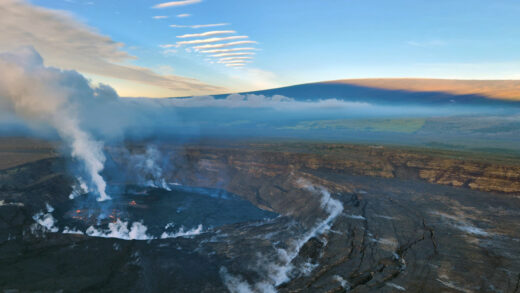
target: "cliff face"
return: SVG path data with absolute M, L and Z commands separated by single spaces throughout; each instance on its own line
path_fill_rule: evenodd
M 246 148 L 214 148 L 196 147 L 186 148 L 172 159 L 177 167 L 171 178 L 183 184 L 219 187 L 241 195 L 260 207 L 293 217 L 309 226 L 322 215 L 317 197 L 301 189 L 301 178 L 326 188 L 342 203 L 344 210 L 331 227 L 334 232 L 307 241 L 294 262 L 309 262 L 318 267 L 306 275 L 300 275 L 277 289 L 281 292 L 427 292 L 468 292 L 487 291 L 518 292 L 520 262 L 516 256 L 519 252 L 516 244 L 518 240 L 518 208 L 520 189 L 518 182 L 520 168 L 510 161 L 487 161 L 483 159 L 454 153 L 425 153 L 420 151 L 392 148 L 333 145 L 318 145 L 304 149 L 272 145 L 252 145 Z M 242 255 L 241 244 L 212 247 L 228 255 Z M 233 267 L 236 274 L 247 272 L 252 268 Z M 239 242 L 249 238 L 240 232 Z M 230 235 L 239 232 L 226 230 Z M 481 191 L 494 191 L 494 195 Z
M 172 159 L 180 170 L 188 168 L 207 174 L 208 185 L 230 184 L 224 175 L 245 172 L 252 178 L 285 176 L 291 172 L 304 172 L 323 170 L 334 173 L 404 179 L 418 179 L 437 184 L 468 188 L 476 190 L 520 195 L 520 160 L 516 158 L 498 157 L 499 160 L 485 158 L 485 154 L 468 155 L 462 152 L 434 151 L 423 149 L 418 150 L 392 147 L 336 144 L 241 144 L 234 147 L 223 147 L 219 148 L 199 146 L 184 148 L 177 148 L 176 156 Z M 30 162 L 57 156 L 54 145 L 46 142 L 23 139 L 2 139 L 0 145 L 0 170 Z M 184 178 L 183 172 L 176 172 L 175 177 Z
M 475 157 L 469 158 L 452 153 L 432 154 L 418 151 L 394 148 L 339 145 L 322 145 L 310 151 L 298 152 L 290 152 L 286 150 L 265 150 L 266 146 L 259 147 L 226 149 L 212 148 L 187 148 L 183 156 L 174 159 L 179 167 L 173 177 L 193 183 L 204 178 L 202 182 L 211 185 L 222 184 L 239 194 L 250 194 L 240 189 L 242 180 L 253 181 L 260 178 L 281 181 L 288 176 L 310 176 L 311 172 L 320 171 L 335 174 L 343 174 L 402 179 L 417 179 L 436 184 L 467 188 L 481 191 L 505 193 L 520 196 L 520 165 L 512 161 L 491 162 Z M 352 190 L 347 186 L 336 186 L 328 181 L 321 184 L 337 190 Z M 188 166 L 194 174 L 200 175 L 197 179 L 186 177 L 183 171 Z M 242 177 L 238 182 L 232 181 L 238 174 Z M 251 194 L 249 200 L 254 201 Z

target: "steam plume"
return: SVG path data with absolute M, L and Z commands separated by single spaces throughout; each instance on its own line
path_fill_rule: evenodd
M 318 221 L 305 233 L 300 237 L 294 240 L 288 249 L 276 248 L 276 261 L 266 261 L 264 256 L 259 257 L 258 264 L 258 272 L 264 274 L 264 280 L 254 284 L 250 284 L 239 276 L 234 276 L 229 273 L 225 267 L 221 268 L 220 273 L 223 280 L 228 289 L 232 292 L 242 293 L 255 292 L 277 292 L 276 287 L 291 280 L 293 270 L 299 270 L 294 266 L 293 262 L 299 254 L 302 247 L 312 238 L 325 233 L 329 231 L 335 220 L 343 211 L 343 205 L 339 200 L 332 198 L 330 192 L 323 187 L 314 185 L 310 182 L 302 178 L 297 180 L 298 186 L 320 196 L 320 206 L 328 215 L 325 219 Z
M 54 128 L 71 149 L 71 156 L 81 161 L 86 172 L 90 178 L 91 183 L 99 196 L 98 200 L 103 201 L 111 198 L 106 194 L 106 182 L 100 174 L 104 167 L 105 157 L 102 150 L 102 143 L 93 140 L 89 134 L 81 128 L 77 113 L 77 108 L 82 99 L 94 98 L 96 92 L 90 86 L 87 80 L 75 71 L 62 71 L 58 69 L 44 66 L 42 58 L 34 49 L 26 47 L 19 50 L 15 53 L 0 53 L 0 100 L 7 103 L 17 114 L 33 125 L 45 124 Z

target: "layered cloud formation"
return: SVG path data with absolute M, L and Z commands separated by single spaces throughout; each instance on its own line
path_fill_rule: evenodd
M 228 53 L 208 55 L 204 60 L 212 64 L 222 64 L 227 67 L 236 68 L 242 68 L 247 64 L 253 62 L 253 57 L 246 58 L 230 57 L 232 56 L 254 55 L 254 53 L 246 51 L 257 50 L 253 47 L 235 47 L 245 44 L 255 44 L 258 42 L 250 40 L 232 41 L 239 39 L 249 39 L 248 35 L 222 36 L 220 35 L 236 34 L 236 30 L 216 30 L 199 33 L 188 33 L 176 36 L 179 38 L 188 40 L 179 41 L 174 44 L 163 44 L 159 46 L 165 50 L 164 53 L 176 53 L 176 51 L 169 48 L 177 48 L 185 46 L 187 52 L 199 52 L 205 54 L 209 54 L 219 52 L 236 52 L 234 53 Z M 162 8 L 183 6 L 202 2 L 199 0 L 175 1 L 157 4 L 152 8 Z M 195 28 L 204 28 L 228 25 L 228 23 L 216 23 L 218 24 L 196 25 L 185 25 L 173 24 L 169 27 L 180 29 L 187 28 L 197 29 Z M 227 47 L 234 47 L 236 48 L 231 48 L 223 50 L 204 50 L 212 48 L 225 48 Z M 191 16 L 188 14 L 180 14 L 177 17 Z M 153 18 L 159 19 L 166 18 L 165 16 L 157 16 Z M 198 39 L 190 39 L 191 38 L 200 38 Z M 219 58 L 221 57 L 229 57 L 227 58 Z

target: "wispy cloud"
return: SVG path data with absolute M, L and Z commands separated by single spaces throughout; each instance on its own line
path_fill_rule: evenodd
M 258 43 L 256 41 L 246 40 L 244 41 L 239 41 L 226 43 L 218 44 L 211 44 L 196 46 L 192 47 L 195 49 L 198 50 L 204 49 L 221 48 L 239 45 L 248 44 L 254 44 Z
M 204 28 L 217 27 L 231 25 L 228 23 L 214 23 L 216 24 L 211 24 L 193 25 L 178 25 L 174 24 L 170 25 L 170 27 L 175 28 L 194 28 L 192 29 Z
M 190 14 L 185 13 L 183 14 L 178 14 L 177 17 L 180 18 L 184 18 L 189 17 L 192 15 Z
M 445 46 L 446 44 L 446 42 L 441 40 L 429 40 L 427 41 L 407 41 L 406 43 L 411 46 L 418 47 L 425 47 L 423 48 L 430 47 L 436 47 Z
M 176 54 L 178 52 L 177 49 L 166 49 L 162 51 L 163 54 L 167 56 L 170 56 Z
M 239 52 L 235 53 L 225 53 L 210 55 L 213 57 L 219 57 L 236 56 L 242 56 L 253 55 L 256 53 L 250 52 Z
M 201 0 L 185 0 L 181 1 L 174 1 L 157 4 L 158 5 L 153 6 L 153 8 L 162 8 L 175 7 L 189 5 L 199 3 L 203 1 Z
M 242 56 L 243 57 L 240 56 L 236 57 L 227 57 L 219 59 L 219 61 L 234 60 L 245 60 L 252 59 L 252 57 Z
M 238 63 L 236 64 L 227 64 L 224 66 L 231 67 L 242 67 L 246 65 L 245 63 Z
M 206 54 L 215 54 L 210 56 L 219 58 L 217 63 L 229 65 L 234 65 L 234 67 L 239 67 L 251 62 L 253 53 L 243 51 L 252 51 L 256 49 L 252 47 L 232 48 L 225 48 L 247 44 L 255 44 L 255 41 L 247 40 L 223 43 L 221 42 L 250 38 L 244 35 L 238 36 L 221 36 L 219 35 L 234 34 L 238 33 L 234 30 L 213 30 L 200 33 L 189 33 L 176 36 L 177 38 L 182 39 L 199 38 L 188 40 L 178 41 L 174 44 L 164 44 L 159 46 L 167 51 L 186 45 L 191 47 L 185 48 L 185 51 L 189 53 L 193 50 Z M 201 2 L 201 0 L 186 0 L 182 1 L 174 1 L 158 4 L 153 8 L 161 8 L 187 5 Z M 228 25 L 228 23 L 213 23 L 215 24 L 195 25 L 185 25 L 173 24 L 169 27 L 176 28 L 193 28 L 214 27 Z M 186 17 L 191 16 L 188 14 L 180 14 L 176 17 Z M 214 60 L 208 59 L 207 62 L 213 64 Z
M 129 80 L 141 83 L 174 90 L 178 92 L 205 92 L 217 89 L 217 87 L 205 84 L 197 80 L 173 75 L 165 76 L 144 67 L 129 65 L 128 61 L 137 58 L 122 50 L 124 44 L 116 42 L 109 37 L 99 34 L 96 30 L 78 22 L 65 12 L 38 7 L 23 1 L 0 0 L 0 10 L 3 14 L 0 18 L 0 50 L 15 50 L 22 46 L 30 44 L 45 58 L 46 64 L 66 69 L 73 69 L 83 72 L 125 80 Z
M 227 64 L 242 64 L 249 63 L 252 61 L 242 60 L 220 60 L 216 63 Z
M 230 52 L 243 51 L 247 51 L 256 50 L 255 48 L 251 47 L 239 47 L 239 48 L 221 49 L 203 50 L 199 52 L 204 53 L 221 53 Z
M 167 16 L 154 16 L 151 18 L 156 19 L 165 19 L 169 17 Z
M 201 39 L 186 41 L 181 41 L 176 43 L 176 45 L 186 45 L 201 44 L 212 43 L 229 40 L 240 39 L 244 39 L 249 37 L 247 36 L 229 36 L 229 37 L 209 38 L 205 39 Z
M 89 1 L 80 3 L 79 4 L 88 5 L 92 5 L 96 4 L 92 1 Z M 79 3 L 77 1 L 73 0 L 63 0 L 68 3 L 78 4 Z
M 215 35 L 228 34 L 233 34 L 237 32 L 233 30 L 224 30 L 222 31 L 210 31 L 202 33 L 192 34 L 186 34 L 178 36 L 176 37 L 179 38 L 185 38 L 202 37 L 206 37 Z

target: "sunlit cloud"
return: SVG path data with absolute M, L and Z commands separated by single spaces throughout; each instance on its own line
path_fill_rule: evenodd
M 203 1 L 201 0 L 185 0 L 181 1 L 174 1 L 157 4 L 158 5 L 153 6 L 153 8 L 162 8 L 175 7 L 189 5 L 199 3 Z
M 236 56 L 240 56 L 253 55 L 256 53 L 250 52 L 239 52 L 235 53 L 225 53 L 210 55 L 213 57 L 219 57 Z
M 204 28 L 217 27 L 231 25 L 228 23 L 214 23 L 216 24 L 211 24 L 193 25 L 180 25 L 174 24 L 170 25 L 170 27 L 175 28 L 194 28 L 192 29 Z
M 211 43 L 229 40 L 240 39 L 244 39 L 249 37 L 247 36 L 231 36 L 229 37 L 211 38 L 194 40 L 186 41 L 181 41 L 176 43 L 176 45 L 185 45 L 200 44 Z
M 166 49 L 161 52 L 166 56 L 169 56 L 174 55 L 179 52 L 178 51 L 177 49 Z
M 202 33 L 192 34 L 186 34 L 178 36 L 176 37 L 179 38 L 185 38 L 202 37 L 206 37 L 215 35 L 228 34 L 232 34 L 236 33 L 236 31 L 230 30 L 225 30 L 223 31 L 210 31 Z
M 92 1 L 84 2 L 80 2 L 82 3 L 72 0 L 64 0 L 65 2 L 75 4 L 91 5 L 92 5 L 96 4 Z
M 218 59 L 221 61 L 232 60 L 248 60 L 253 58 L 251 57 L 244 56 L 242 57 L 238 56 L 240 57 L 227 57 Z
M 188 14 L 184 13 L 185 14 L 178 14 L 177 17 L 180 18 L 184 18 L 192 16 L 190 15 L 192 14 Z
M 199 51 L 202 53 L 221 53 L 230 52 L 243 51 L 247 51 L 256 50 L 255 48 L 251 47 L 241 47 L 239 48 L 223 49 L 219 49 L 205 50 Z
M 420 47 L 425 47 L 423 48 L 430 47 L 436 47 L 445 46 L 446 44 L 447 43 L 441 40 L 429 40 L 427 41 L 410 41 L 406 42 L 409 46 Z
M 381 111 L 381 108 L 365 102 L 353 102 L 335 99 L 318 100 L 310 101 L 298 101 L 293 98 L 280 95 L 267 96 L 252 94 L 231 94 L 224 98 L 216 98 L 212 96 L 196 96 L 189 98 L 177 98 L 162 100 L 158 102 L 165 107 L 200 108 L 208 107 L 223 108 L 269 108 L 291 110 L 312 110 L 321 109 L 325 110 L 330 109 L 351 109 L 357 111 L 363 110 L 368 112 L 376 110 Z M 147 103 L 155 103 L 155 100 L 149 101 Z M 230 65 L 232 68 L 234 65 Z
M 156 19 L 165 19 L 169 17 L 167 16 L 154 16 L 151 18 Z
M 204 49 L 221 48 L 239 45 L 248 44 L 254 44 L 258 43 L 256 41 L 246 40 L 244 41 L 239 41 L 226 43 L 218 44 L 211 44 L 196 46 L 192 47 L 195 49 L 198 50 Z
M 220 60 L 216 63 L 227 64 L 242 64 L 249 63 L 252 61 L 242 60 Z
M 245 63 L 237 63 L 235 64 L 227 64 L 224 66 L 231 67 L 242 67 L 246 65 Z
M 122 50 L 124 44 L 114 41 L 110 37 L 100 34 L 94 29 L 76 21 L 69 13 L 35 6 L 24 1 L 10 0 L 0 0 L 0 10 L 2 14 L 0 18 L 0 51 L 8 51 L 17 50 L 20 46 L 31 45 L 45 58 L 47 65 L 73 70 L 105 77 L 126 80 L 181 92 L 204 92 L 216 90 L 220 88 L 206 84 L 194 79 L 172 75 L 165 76 L 144 67 L 130 65 L 128 62 L 137 58 Z

